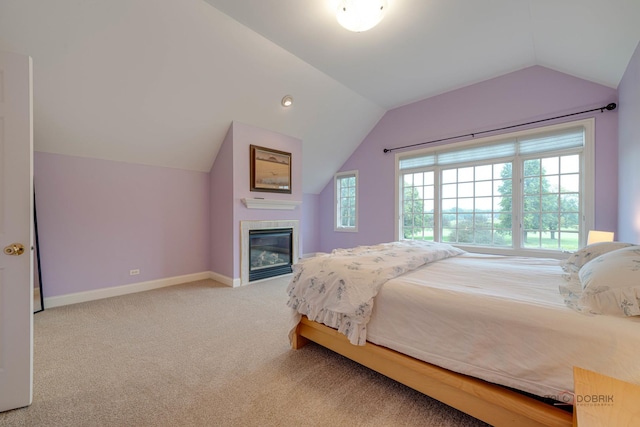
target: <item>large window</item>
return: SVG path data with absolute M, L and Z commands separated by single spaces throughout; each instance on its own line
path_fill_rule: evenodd
M 586 233 L 593 223 L 593 162 L 592 158 L 593 120 L 577 122 L 464 143 L 446 145 L 435 148 L 397 155 L 399 230 L 400 238 L 440 241 L 496 253 L 515 252 L 523 254 L 544 251 L 572 251 L 578 249 L 586 239 Z
M 358 171 L 338 172 L 334 177 L 335 189 L 335 231 L 357 231 L 357 191 Z

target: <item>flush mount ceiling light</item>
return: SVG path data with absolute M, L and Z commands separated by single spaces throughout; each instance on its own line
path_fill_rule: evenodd
M 345 28 L 351 31 L 356 32 L 366 31 L 372 28 L 382 20 L 387 10 L 387 0 L 341 0 L 336 15 L 338 22 Z
M 289 95 L 287 95 L 282 98 L 281 103 L 283 107 L 288 107 L 292 105 L 293 103 L 293 97 Z

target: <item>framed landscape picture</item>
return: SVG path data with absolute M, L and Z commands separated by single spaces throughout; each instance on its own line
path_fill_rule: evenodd
M 291 153 L 271 149 L 254 145 L 250 145 L 250 190 L 264 192 L 291 193 Z

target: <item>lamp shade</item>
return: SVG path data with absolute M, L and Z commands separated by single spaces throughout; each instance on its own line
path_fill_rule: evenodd
M 339 5 L 337 11 L 337 21 L 345 28 L 354 32 L 360 32 L 369 30 L 379 23 L 383 18 L 387 9 L 387 0 L 342 0 Z
M 600 231 L 594 230 L 590 230 L 588 234 L 587 245 L 595 243 L 604 242 L 612 242 L 614 238 L 614 232 Z

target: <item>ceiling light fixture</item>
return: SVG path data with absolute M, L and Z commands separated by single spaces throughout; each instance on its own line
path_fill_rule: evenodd
M 345 28 L 354 32 L 361 32 L 369 30 L 379 23 L 383 18 L 387 9 L 387 0 L 342 0 L 338 7 L 336 15 L 338 22 Z
M 293 97 L 289 95 L 287 95 L 282 98 L 281 103 L 283 107 L 288 107 L 292 105 L 293 103 Z

